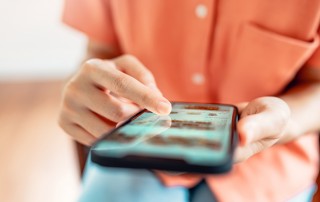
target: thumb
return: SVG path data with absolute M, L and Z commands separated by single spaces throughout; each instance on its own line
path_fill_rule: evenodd
M 239 121 L 237 127 L 240 139 L 240 145 L 247 145 L 256 141 L 261 140 L 265 138 L 272 139 L 277 139 L 282 135 L 282 131 L 286 124 L 284 122 L 276 113 L 272 111 L 265 110 L 260 112 L 256 114 L 246 116 Z
M 237 125 L 237 128 L 239 136 L 240 142 L 240 146 L 244 146 L 247 145 L 260 138 L 259 135 L 257 123 L 259 125 L 259 120 L 255 120 L 261 116 L 250 115 L 252 116 L 247 116 L 243 118 L 240 119 Z
M 287 105 L 281 100 L 277 98 L 267 97 L 263 97 L 255 100 L 249 103 L 243 110 L 241 114 L 241 118 L 237 126 L 240 138 L 240 145 L 246 145 L 255 141 L 260 140 L 265 138 L 272 139 L 278 139 L 282 134 L 283 129 L 286 127 L 288 118 L 290 117 L 290 111 Z

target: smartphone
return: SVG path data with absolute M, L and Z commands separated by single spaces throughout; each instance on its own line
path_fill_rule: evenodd
M 207 174 L 228 172 L 231 168 L 233 163 L 233 154 L 238 141 L 236 129 L 236 124 L 238 117 L 237 108 L 233 105 L 172 102 L 172 112 L 166 116 L 159 116 L 147 110 L 143 110 L 109 133 L 105 135 L 95 143 L 91 149 L 91 157 L 92 161 L 103 166 L 116 167 L 153 169 L 169 171 L 198 173 Z

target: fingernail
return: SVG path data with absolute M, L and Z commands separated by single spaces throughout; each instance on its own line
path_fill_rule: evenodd
M 157 111 L 161 114 L 165 114 L 163 115 L 168 114 L 169 114 L 171 110 L 171 103 L 167 101 L 160 101 L 158 104 L 156 110 L 157 108 Z

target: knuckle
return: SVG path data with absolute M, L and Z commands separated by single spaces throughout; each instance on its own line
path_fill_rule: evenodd
M 75 113 L 71 109 L 67 107 L 63 107 L 61 110 L 61 114 L 60 112 L 58 119 L 60 125 L 61 124 L 63 125 L 67 123 L 72 123 L 73 121 L 72 122 Z
M 63 105 L 68 106 L 66 107 L 71 107 L 76 103 L 74 102 L 79 102 L 80 94 L 79 90 L 77 86 L 73 84 L 67 84 L 69 85 L 65 87 L 63 95 Z
M 109 70 L 110 69 L 115 68 L 115 64 L 111 61 L 110 60 L 92 59 L 88 59 L 84 64 L 81 73 L 84 76 L 82 77 L 95 76 L 93 75 L 100 76 L 105 74 L 102 72 L 108 72 Z
M 79 115 L 79 110 L 82 110 L 82 106 L 76 106 L 76 103 L 75 105 L 73 100 L 70 104 L 70 102 L 66 102 L 62 103 L 59 115 L 58 116 L 58 121 L 59 125 L 63 128 L 67 127 L 68 125 L 77 123 L 80 120 L 78 119 L 83 119 L 84 117 Z
M 110 60 L 105 60 L 94 58 L 95 59 L 90 59 L 84 62 L 84 68 L 91 69 L 96 69 L 100 67 L 110 66 L 114 66 L 114 63 Z
M 140 71 L 139 74 L 140 79 L 144 81 L 150 82 L 154 82 L 154 79 L 152 73 L 147 69 L 143 70 L 145 71 Z
M 70 80 L 65 86 L 63 91 L 65 95 L 76 92 L 77 90 L 78 92 L 78 86 L 75 80 Z
M 77 75 L 73 77 L 65 84 L 65 85 L 63 89 L 63 95 L 66 95 L 72 93 L 76 93 L 80 91 L 85 87 L 83 86 L 88 84 L 81 78 Z
M 114 88 L 116 92 L 116 93 L 120 93 L 121 94 L 125 92 L 126 92 L 126 91 L 129 87 L 129 82 L 128 78 L 127 78 L 124 76 L 117 76 L 116 78 L 115 76 L 114 83 Z
M 84 68 L 88 68 L 97 66 L 98 65 L 102 62 L 102 60 L 97 58 L 91 58 L 93 59 L 89 59 L 84 62 Z
M 120 105 L 115 109 L 117 110 L 114 110 L 113 114 L 113 118 L 117 121 L 121 121 L 125 119 L 126 115 L 126 111 L 125 107 L 124 107 L 121 105 Z
M 138 61 L 138 59 L 134 56 L 130 54 L 123 54 L 125 55 L 121 56 L 122 59 L 130 61 Z
M 75 125 L 71 124 L 67 124 L 63 129 L 66 133 L 68 135 L 73 138 L 77 137 L 76 136 L 74 129 Z
M 91 72 L 96 70 L 97 65 L 101 63 L 101 60 L 99 59 L 90 59 L 86 61 L 85 61 L 83 65 L 83 68 L 81 68 L 85 71 L 83 72 Z
M 66 108 L 71 108 L 80 107 L 88 104 L 88 100 L 91 100 L 91 98 L 87 95 L 90 89 L 89 86 L 85 86 L 89 84 L 88 83 L 84 83 L 80 81 L 72 79 L 72 80 L 69 81 L 65 86 L 62 93 L 62 105 L 68 107 Z
M 68 126 L 71 122 L 66 112 L 65 111 L 64 109 L 59 115 L 58 119 L 58 123 L 60 127 L 66 131 L 66 130 Z

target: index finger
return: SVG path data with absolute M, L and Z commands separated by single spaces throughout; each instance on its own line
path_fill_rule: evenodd
M 142 83 L 151 88 L 157 91 L 157 93 L 161 93 L 159 89 L 157 87 L 156 82 L 152 74 L 149 69 L 142 64 L 137 58 L 131 55 L 124 55 L 119 57 L 112 60 L 116 65 L 119 70 L 133 77 Z
M 95 65 L 94 70 L 92 73 L 92 81 L 101 86 L 111 91 L 136 103 L 140 106 L 149 110 L 157 114 L 166 115 L 170 113 L 171 109 L 171 103 L 165 98 L 158 93 L 144 85 L 140 82 L 134 78 L 114 68 L 109 67 L 115 67 L 113 63 L 109 61 L 98 60 L 93 62 L 92 60 L 91 65 Z

